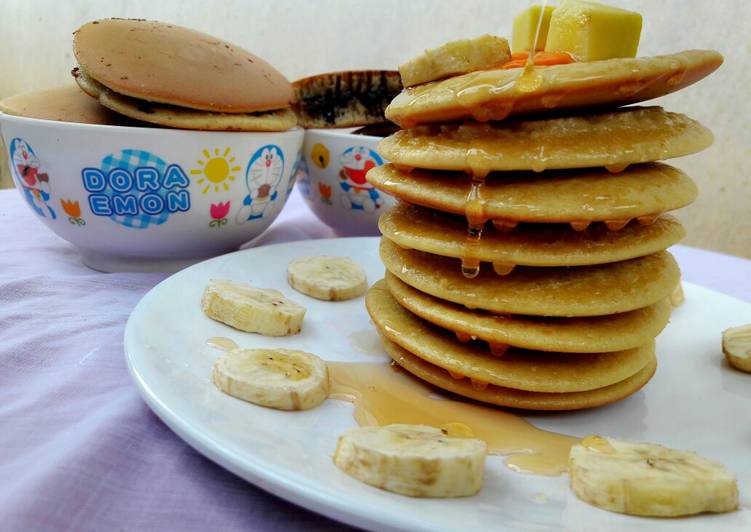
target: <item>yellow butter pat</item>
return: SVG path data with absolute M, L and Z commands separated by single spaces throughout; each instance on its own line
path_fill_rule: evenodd
M 545 49 L 545 45 L 552 13 L 554 10 L 554 6 L 545 6 L 544 12 L 541 5 L 534 5 L 525 10 L 514 19 L 513 25 L 511 51 L 515 53 L 529 51 L 532 47 L 541 13 L 543 18 L 542 23 L 535 48 L 536 51 Z
M 591 61 L 636 56 L 642 25 L 642 16 L 638 13 L 594 2 L 581 0 L 565 0 L 553 12 L 545 46 L 545 51 L 570 52 L 578 61 Z

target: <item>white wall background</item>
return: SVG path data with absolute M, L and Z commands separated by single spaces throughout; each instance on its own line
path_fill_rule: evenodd
M 213 34 L 244 47 L 270 62 L 291 79 L 332 70 L 364 68 L 392 68 L 421 50 L 454 39 L 488 32 L 510 36 L 511 19 L 532 1 L 526 0 L 181 0 L 1 0 L 0 7 L 0 96 L 68 82 L 74 62 L 70 45 L 72 31 L 88 20 L 116 16 L 166 20 Z M 716 143 L 709 151 L 675 161 L 699 183 L 701 195 L 695 204 L 679 212 L 690 233 L 685 243 L 751 257 L 751 89 L 751 12 L 745 0 L 607 0 L 613 4 L 641 12 L 645 16 L 639 55 L 666 53 L 692 48 L 714 48 L 725 54 L 725 63 L 716 74 L 699 84 L 658 102 L 671 111 L 685 112 L 714 130 Z

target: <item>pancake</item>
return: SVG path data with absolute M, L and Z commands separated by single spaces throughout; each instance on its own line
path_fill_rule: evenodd
M 386 117 L 406 129 L 422 123 L 443 122 L 473 118 L 481 121 L 500 120 L 508 116 L 546 112 L 553 110 L 605 107 L 614 107 L 648 100 L 674 92 L 694 83 L 710 74 L 722 64 L 722 55 L 712 50 L 691 50 L 669 55 L 643 58 L 621 58 L 599 61 L 574 63 L 536 68 L 522 83 L 516 83 L 525 69 L 492 70 L 475 72 L 403 90 L 386 109 Z
M 403 307 L 428 322 L 456 333 L 457 338 L 468 339 L 473 337 L 487 342 L 497 349 L 503 349 L 508 345 L 532 350 L 580 353 L 591 353 L 619 351 L 644 345 L 657 336 L 668 323 L 672 311 L 668 298 L 650 306 L 619 314 L 581 318 L 539 318 L 517 315 L 499 316 L 486 312 L 468 309 L 460 305 L 444 301 L 414 289 L 387 271 L 385 281 L 391 295 Z
M 488 219 L 505 221 L 559 223 L 628 220 L 673 210 L 688 205 L 696 198 L 698 191 L 694 182 L 678 169 L 662 163 L 651 163 L 632 166 L 615 175 L 603 170 L 562 170 L 539 173 L 490 173 L 480 191 L 482 215 Z M 366 179 L 375 187 L 402 200 L 446 212 L 462 215 L 466 214 L 467 200 L 472 184 L 470 178 L 464 173 L 417 170 L 407 172 L 397 169 L 392 163 L 370 169 Z
M 399 72 L 393 71 L 363 70 L 365 71 L 347 71 L 321 74 L 301 79 L 293 82 L 296 102 L 294 108 L 301 126 L 307 128 L 336 128 L 361 126 L 385 123 L 384 111 L 388 104 L 399 92 L 402 88 Z
M 75 84 L 71 84 L 50 89 L 28 92 L 12 96 L 0 101 L 0 111 L 10 115 L 39 119 L 74 123 L 108 125 L 133 125 L 132 121 L 104 107 L 81 91 Z
M 381 141 L 378 147 L 379 153 L 394 164 L 425 169 L 464 171 L 484 176 L 490 171 L 535 170 L 604 167 L 618 171 L 631 164 L 658 161 L 691 154 L 709 147 L 713 140 L 712 133 L 699 123 L 682 114 L 666 112 L 660 107 L 628 107 L 611 112 L 530 120 L 516 120 L 488 123 L 471 122 L 463 124 L 420 126 L 398 132 Z
M 473 380 L 475 386 L 481 388 L 484 383 L 527 391 L 560 393 L 593 390 L 619 382 L 630 377 L 646 366 L 654 355 L 654 341 L 637 348 L 609 353 L 579 354 L 533 351 L 510 349 L 504 356 L 496 357 L 488 354 L 486 347 L 475 343 L 460 343 L 451 332 L 433 325 L 417 317 L 399 305 L 383 284 L 373 285 L 366 295 L 366 307 L 380 334 L 421 359 L 463 377 Z
M 475 279 L 466 278 L 462 274 L 459 260 L 402 248 L 385 238 L 381 238 L 380 257 L 387 270 L 412 287 L 438 298 L 466 306 L 503 314 L 568 317 L 600 316 L 625 312 L 652 305 L 670 296 L 679 279 L 679 268 L 672 256 L 665 251 L 616 263 L 569 268 L 561 267 L 540 268 L 532 267 L 518 267 L 502 278 L 488 268 L 483 268 Z
M 289 81 L 272 66 L 260 58 L 228 42 L 194 30 L 162 22 L 128 19 L 107 19 L 90 22 L 80 27 L 74 34 L 73 45 L 74 53 L 80 67 L 87 75 L 118 94 L 149 101 L 200 110 L 223 113 L 248 113 L 278 109 L 288 107 L 293 99 L 292 87 Z
M 656 360 L 653 356 L 646 366 L 627 379 L 598 389 L 580 392 L 558 393 L 532 392 L 490 385 L 481 390 L 474 386 L 466 379 L 458 380 L 451 377 L 446 371 L 415 356 L 388 339 L 382 337 L 384 348 L 392 359 L 402 368 L 417 377 L 444 390 L 479 401 L 505 407 L 534 410 L 554 411 L 573 410 L 602 406 L 625 398 L 642 388 L 652 377 L 656 369 Z
M 603 224 L 591 225 L 583 231 L 574 231 L 569 225 L 539 224 L 522 224 L 513 231 L 500 232 L 491 225 L 485 227 L 479 242 L 467 243 L 467 217 L 451 215 L 399 202 L 379 218 L 379 228 L 382 234 L 400 246 L 439 255 L 458 258 L 470 256 L 481 261 L 503 265 L 554 266 L 574 266 L 615 262 L 646 255 L 665 249 L 680 241 L 685 235 L 685 230 L 676 218 L 666 215 L 662 216 L 649 226 L 632 222 L 619 231 L 609 231 Z
M 248 113 L 225 113 L 204 111 L 171 105 L 150 102 L 116 93 L 96 81 L 80 69 L 76 74 L 76 80 L 83 91 L 97 99 L 102 106 L 132 119 L 174 128 L 200 130 L 237 131 L 284 131 L 296 125 L 296 116 L 289 107 L 271 111 Z

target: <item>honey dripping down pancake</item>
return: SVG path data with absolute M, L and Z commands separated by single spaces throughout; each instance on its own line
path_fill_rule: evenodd
M 389 363 L 369 363 L 327 362 L 330 387 L 330 398 L 350 402 L 354 405 L 354 417 L 358 424 L 365 426 L 397 424 L 421 424 L 442 428 L 452 425 L 460 424 L 466 427 L 477 437 L 485 441 L 491 454 L 506 455 L 505 462 L 508 467 L 520 472 L 544 475 L 558 475 L 566 471 L 569 451 L 578 438 L 538 429 L 517 415 L 490 407 L 449 397 L 438 397 L 434 387 Z M 225 350 L 236 348 L 238 344 L 227 338 L 210 338 L 207 343 Z
M 580 108 L 615 107 L 649 100 L 679 90 L 696 82 L 710 74 L 722 64 L 722 55 L 712 50 L 690 50 L 674 54 L 652 57 L 612 59 L 588 62 L 578 62 L 533 69 L 485 70 L 405 89 L 393 100 L 386 110 L 386 117 L 404 128 L 410 128 L 420 124 L 453 121 L 473 118 L 478 121 L 501 120 L 511 116 Z
M 553 267 L 549 268 L 518 267 L 502 279 L 487 268 L 483 268 L 475 279 L 466 278 L 461 272 L 459 260 L 401 248 L 386 238 L 382 238 L 380 250 L 381 259 L 387 270 L 407 284 L 432 296 L 468 307 L 486 310 L 493 313 L 567 317 L 600 316 L 629 311 L 654 304 L 670 296 L 679 279 L 679 269 L 673 257 L 664 251 L 633 259 L 609 264 L 566 268 Z
M 462 267 L 465 275 L 471 279 L 479 273 L 480 260 L 478 256 L 483 230 L 489 219 L 500 232 L 511 231 L 521 222 L 549 223 L 567 223 L 575 230 L 586 230 L 593 221 L 603 221 L 608 229 L 620 230 L 636 217 L 639 224 L 651 224 L 664 212 L 682 207 L 692 202 L 697 194 L 696 184 L 679 170 L 661 163 L 650 163 L 632 166 L 615 175 L 602 169 L 549 171 L 541 174 L 532 172 L 492 173 L 486 178 L 473 177 L 469 179 L 464 173 L 419 170 L 403 171 L 390 164 L 375 168 L 368 173 L 367 179 L 373 186 L 407 202 L 466 217 L 468 229 L 463 242 Z M 496 268 L 499 274 L 507 273 L 515 264 L 510 263 L 505 267 Z
M 380 142 L 378 149 L 382 155 L 397 166 L 442 170 L 464 171 L 482 178 L 491 171 L 517 171 L 605 167 L 614 172 L 619 172 L 631 164 L 658 161 L 691 154 L 703 150 L 712 144 L 713 134 L 702 125 L 682 114 L 667 112 L 660 107 L 629 107 L 608 112 L 588 113 L 573 116 L 512 120 L 488 123 L 469 122 L 462 124 L 428 125 L 399 131 Z
M 442 389 L 456 394 L 460 396 L 503 407 L 522 409 L 548 411 L 558 411 L 575 410 L 598 407 L 624 399 L 642 388 L 654 375 L 657 365 L 654 355 L 644 367 L 632 376 L 617 383 L 590 391 L 561 393 L 532 392 L 490 385 L 478 386 L 465 378 L 457 379 L 445 370 L 413 355 L 395 343 L 382 337 L 384 348 L 398 365 L 418 378 Z
M 478 310 L 470 310 L 463 306 L 439 299 L 414 289 L 389 272 L 386 272 L 385 282 L 393 298 L 408 311 L 425 320 L 454 333 L 459 341 L 481 340 L 488 343 L 488 354 L 500 356 L 511 346 L 535 350 L 577 353 L 594 353 L 624 350 L 644 345 L 658 335 L 667 324 L 671 313 L 671 303 L 666 299 L 650 306 L 619 314 L 581 318 L 547 318 L 518 315 L 498 315 Z
M 381 190 L 407 202 L 449 213 L 468 216 L 483 224 L 492 219 L 500 229 L 510 229 L 520 222 L 577 224 L 575 228 L 581 229 L 596 221 L 627 221 L 634 218 L 642 218 L 643 223 L 650 223 L 657 214 L 686 206 L 696 198 L 698 190 L 693 181 L 680 170 L 663 163 L 650 163 L 631 166 L 618 174 L 613 174 L 602 169 L 564 170 L 536 173 L 532 172 L 492 173 L 487 176 L 476 204 L 467 206 L 475 199 L 472 195 L 472 181 L 464 173 L 421 170 L 403 171 L 390 164 L 374 168 L 367 173 L 369 183 Z
M 477 387 L 482 388 L 490 384 L 501 387 L 536 392 L 566 393 L 595 390 L 627 379 L 645 367 L 654 355 L 654 343 L 653 339 L 641 347 L 616 352 L 583 354 L 546 352 L 517 349 L 509 349 L 503 356 L 495 357 L 490 355 L 486 346 L 474 343 L 460 343 L 451 332 L 433 325 L 412 314 L 397 303 L 382 283 L 376 283 L 366 294 L 366 307 L 376 327 L 383 336 L 413 354 L 462 378 L 469 378 Z
M 467 220 L 463 217 L 404 203 L 399 203 L 380 216 L 379 227 L 382 234 L 400 246 L 447 257 L 464 258 L 471 252 L 474 259 L 492 264 L 496 270 L 507 271 L 516 265 L 539 266 L 576 266 L 614 262 L 651 254 L 667 248 L 680 241 L 686 233 L 679 221 L 670 215 L 663 215 L 647 226 L 634 220 L 618 231 L 611 231 L 603 224 L 593 224 L 581 231 L 575 231 L 567 224 L 521 224 L 511 231 L 501 231 L 490 225 L 484 227 L 481 241 L 469 250 L 466 244 Z

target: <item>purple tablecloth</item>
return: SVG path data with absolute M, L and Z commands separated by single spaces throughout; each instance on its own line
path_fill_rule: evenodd
M 173 434 L 143 403 L 129 377 L 124 360 L 122 344 L 123 329 L 129 313 L 142 296 L 165 276 L 156 274 L 100 274 L 82 265 L 74 248 L 50 232 L 35 218 L 16 191 L 0 191 L 0 528 L 4 530 L 183 530 L 342 530 L 346 527 L 265 493 L 208 461 Z M 672 249 L 682 267 L 684 279 L 751 302 L 751 261 L 681 246 Z M 335 236 L 332 231 L 316 220 L 295 192 L 283 212 L 259 243 L 268 243 Z

